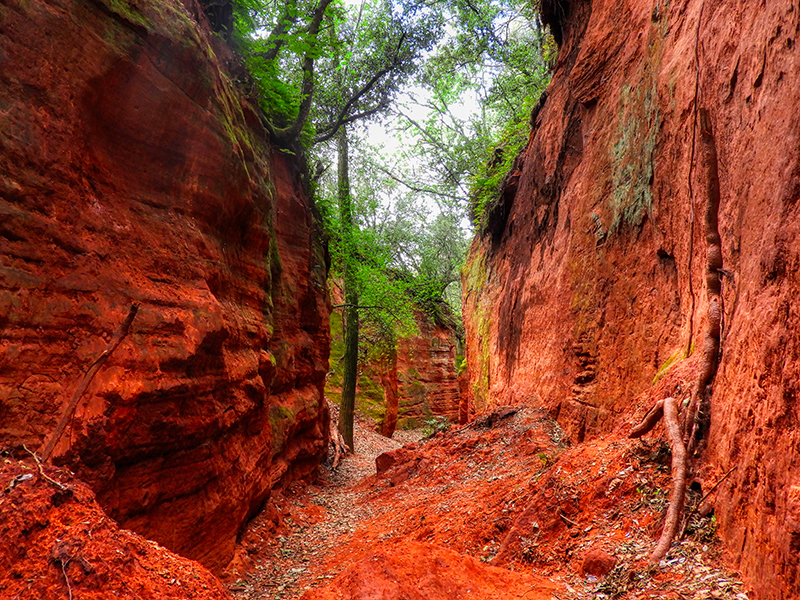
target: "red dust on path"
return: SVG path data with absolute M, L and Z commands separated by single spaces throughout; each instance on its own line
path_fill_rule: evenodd
M 412 600 L 447 599 L 494 600 L 502 598 L 550 599 L 555 586 L 546 580 L 529 574 L 488 566 L 469 556 L 465 556 L 433 544 L 406 541 L 399 544 L 376 549 L 341 574 L 327 587 L 312 591 L 303 596 L 304 600 L 340 600 L 346 598 L 356 600 Z
M 693 516 L 687 524 L 687 538 L 675 544 L 659 570 L 648 571 L 645 564 L 661 528 L 669 483 L 669 457 L 657 437 L 644 441 L 612 438 L 597 439 L 571 447 L 555 421 L 533 408 L 504 408 L 485 416 L 468 426 L 399 448 L 380 458 L 380 473 L 341 480 L 335 472 L 305 493 L 292 493 L 281 500 L 278 542 L 259 557 L 262 571 L 273 565 L 272 577 L 294 572 L 279 588 L 267 589 L 252 573 L 237 584 L 241 598 L 302 598 L 308 600 L 498 598 L 552 599 L 613 598 L 747 598 L 740 583 L 721 567 L 713 518 Z M 355 457 L 364 466 L 364 453 Z

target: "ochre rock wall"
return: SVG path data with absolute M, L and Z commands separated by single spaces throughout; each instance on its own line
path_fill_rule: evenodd
M 122 525 L 219 571 L 230 560 L 238 529 L 281 481 L 310 472 L 326 452 L 328 420 L 322 394 L 329 347 L 325 257 L 315 238 L 310 203 L 299 184 L 297 166 L 270 147 L 255 112 L 231 82 L 237 64 L 221 42 L 207 30 L 201 9 L 191 0 L 143 0 L 133 3 L 98 0 L 11 0 L 0 6 L 0 434 L 3 445 L 41 447 L 85 373 L 135 302 L 141 305 L 130 332 L 91 384 L 53 457 L 91 485 L 104 509 Z
M 458 336 L 453 326 L 433 322 L 430 316 L 420 310 L 414 310 L 418 334 L 398 339 L 392 351 L 379 356 L 363 340 L 361 350 L 367 358 L 361 357 L 356 393 L 356 407 L 359 412 L 373 420 L 378 430 L 384 435 L 391 437 L 396 427 L 419 426 L 432 416 L 443 416 L 458 424 L 461 395 L 455 364 Z M 331 314 L 332 344 L 330 362 L 332 369 L 327 382 L 326 393 L 336 405 L 341 401 L 343 337 L 343 320 L 338 310 Z M 371 335 L 362 322 L 362 334 L 368 341 Z M 335 303 L 339 291 L 334 285 L 333 293 Z
M 432 322 L 430 318 L 423 313 L 417 313 L 417 323 L 420 335 L 399 339 L 397 349 L 398 412 L 399 423 L 412 419 L 418 424 L 433 415 L 446 417 L 453 423 L 459 423 L 460 390 L 455 365 L 457 341 L 455 333 L 449 328 Z
M 474 241 L 463 277 L 470 393 L 478 408 L 499 404 L 528 403 L 547 407 L 574 440 L 611 432 L 621 436 L 660 393 L 686 393 L 696 375 L 708 319 L 705 275 L 707 243 L 704 223 L 710 179 L 704 165 L 699 111 L 707 109 L 716 146 L 721 201 L 717 211 L 723 263 L 721 356 L 710 399 L 700 478 L 706 491 L 732 469 L 717 491 L 714 503 L 728 559 L 740 569 L 758 599 L 797 597 L 800 584 L 797 556 L 800 551 L 800 312 L 798 308 L 800 253 L 800 95 L 799 10 L 796 2 L 617 0 L 544 1 L 544 13 L 561 45 L 553 80 L 532 119 L 532 136 L 489 219 L 485 233 Z

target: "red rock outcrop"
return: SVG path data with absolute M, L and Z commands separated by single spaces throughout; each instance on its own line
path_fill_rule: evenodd
M 281 481 L 310 472 L 326 452 L 328 423 L 323 391 L 329 345 L 325 257 L 315 238 L 315 223 L 295 163 L 271 148 L 254 110 L 232 83 L 238 65 L 224 45 L 208 31 L 202 11 L 194 1 L 13 0 L 0 7 L 0 330 L 0 434 L 6 445 L 40 448 L 82 377 L 134 302 L 141 306 L 128 335 L 96 376 L 55 453 L 54 462 L 68 466 L 93 488 L 102 507 L 122 525 L 219 571 L 232 556 L 236 533 Z
M 800 313 L 793 299 L 800 293 L 800 167 L 797 158 L 800 130 L 800 56 L 797 51 L 800 10 L 789 0 L 768 3 L 640 0 L 546 0 L 542 11 L 561 47 L 552 82 L 532 116 L 532 135 L 518 162 L 519 172 L 488 216 L 483 234 L 474 241 L 463 279 L 470 392 L 478 408 L 504 403 L 527 403 L 548 408 L 575 442 L 616 429 L 620 434 L 649 407 L 654 382 L 669 376 L 671 387 L 689 389 L 702 370 L 701 357 L 709 320 L 706 267 L 721 249 L 722 267 L 709 275 L 721 284 L 721 355 L 708 405 L 700 408 L 709 417 L 700 477 L 705 490 L 733 470 L 716 492 L 715 509 L 730 561 L 741 570 L 758 599 L 796 597 L 800 584 L 800 471 L 798 394 L 800 365 Z M 709 206 L 717 219 L 721 245 L 708 236 L 703 221 Z M 720 206 L 710 204 L 714 166 L 718 174 Z M 714 140 L 717 157 L 714 165 L 705 164 L 707 140 Z M 709 127 L 702 126 L 700 112 L 708 111 Z
M 398 414 L 400 421 L 412 419 L 419 422 L 432 415 L 443 416 L 456 424 L 459 420 L 460 393 L 455 364 L 457 341 L 456 336 L 452 329 L 432 322 L 425 314 L 417 313 L 417 322 L 420 335 L 399 339 L 397 353 L 398 402 L 399 406 Z
M 231 597 L 216 577 L 195 561 L 180 557 L 130 531 L 120 529 L 97 504 L 93 493 L 82 483 L 62 471 L 47 469 L 48 481 L 38 474 L 33 459 L 20 461 L 4 457 L 0 466 L 0 480 L 5 488 L 0 495 L 0 535 L 4 541 L 0 548 L 0 598 L 81 598 L 99 600 L 115 597 L 160 600 L 172 599 L 225 600 Z
M 378 430 L 384 435 L 391 437 L 396 428 L 409 424 L 418 426 L 432 416 L 442 416 L 454 423 L 458 423 L 462 395 L 455 364 L 458 340 L 454 327 L 433 322 L 427 314 L 421 311 L 415 311 L 418 335 L 400 338 L 395 347 L 387 356 L 371 357 L 362 366 L 356 393 L 356 406 L 361 412 L 375 420 Z M 331 355 L 332 375 L 328 381 L 327 394 L 335 402 L 339 402 L 341 386 L 340 358 L 343 351 L 342 318 L 335 312 L 331 317 L 332 346 Z

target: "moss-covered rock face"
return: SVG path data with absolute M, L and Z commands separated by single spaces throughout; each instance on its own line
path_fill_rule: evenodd
M 356 409 L 362 415 L 368 418 L 386 435 L 391 435 L 395 427 L 410 428 L 419 426 L 426 417 L 443 416 L 454 422 L 458 421 L 460 397 L 456 369 L 456 354 L 457 340 L 454 332 L 444 327 L 434 325 L 424 313 L 416 312 L 419 335 L 398 340 L 396 348 L 386 356 L 376 357 L 367 351 L 368 360 L 361 362 L 356 394 Z M 338 403 L 341 398 L 343 338 L 342 317 L 335 310 L 330 317 L 331 337 L 331 367 L 326 386 L 326 394 L 331 401 Z
M 309 200 L 300 185 L 298 166 L 272 150 L 254 109 L 233 83 L 237 60 L 207 28 L 198 4 L 173 0 L 13 0 L 0 7 L 0 299 L 0 422 L 4 443 L 37 448 L 56 424 L 68 396 L 135 301 L 141 305 L 128 336 L 96 377 L 81 403 L 70 435 L 56 448 L 56 460 L 67 465 L 92 486 L 101 504 L 120 524 L 219 571 L 230 558 L 238 529 L 282 480 L 307 473 L 325 453 L 328 433 L 323 391 L 329 343 L 326 277 Z
M 492 320 L 487 297 L 482 291 L 487 283 L 489 275 L 486 262 L 485 248 L 479 244 L 473 243 L 471 247 L 462 271 L 462 303 L 464 307 L 465 323 L 471 325 L 466 334 L 473 336 L 467 345 L 465 362 L 470 381 L 466 397 L 461 400 L 468 405 L 466 411 L 481 411 L 487 407 L 489 396 L 489 374 L 494 362 L 490 349 Z

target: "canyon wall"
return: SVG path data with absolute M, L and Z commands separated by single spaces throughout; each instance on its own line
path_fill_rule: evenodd
M 446 326 L 432 322 L 430 318 L 423 313 L 417 313 L 417 322 L 420 335 L 401 339 L 398 343 L 396 372 L 399 385 L 398 414 L 400 427 L 407 423 L 419 426 L 424 420 L 434 416 L 446 417 L 451 423 L 459 423 L 459 409 L 461 396 L 456 368 L 456 358 L 458 342 L 455 332 Z
M 472 246 L 463 275 L 470 396 L 479 408 L 521 403 L 547 407 L 574 441 L 605 434 L 624 436 L 653 401 L 668 393 L 684 398 L 702 370 L 703 347 L 716 315 L 721 315 L 721 355 L 708 402 L 700 408 L 706 423 L 698 478 L 706 492 L 731 471 L 712 497 L 728 560 L 740 570 L 757 598 L 776 599 L 800 595 L 800 409 L 797 404 L 800 387 L 800 312 L 798 308 L 800 253 L 800 55 L 797 50 L 800 10 L 793 1 L 545 0 L 542 13 L 561 47 L 552 82 L 531 117 L 532 134 Z M 721 282 L 721 303 L 707 295 L 707 282 Z M 709 225 L 718 222 L 719 241 Z
M 356 408 L 371 420 L 384 435 L 391 436 L 396 427 L 420 427 L 433 416 L 444 416 L 452 423 L 458 423 L 462 395 L 456 368 L 458 337 L 454 326 L 433 322 L 430 316 L 420 310 L 415 310 L 418 334 L 400 338 L 393 349 L 385 355 L 375 356 L 372 347 L 365 348 L 366 356 L 361 362 L 356 394 Z M 330 399 L 338 405 L 341 397 L 342 363 L 340 359 L 344 350 L 342 320 L 340 314 L 335 311 L 331 316 L 331 371 L 326 392 Z
M 202 9 L 192 0 L 24 0 L 11 0 L 0 7 L 0 440 L 5 447 L 41 449 L 92 362 L 100 355 L 134 303 L 140 306 L 128 334 L 97 374 L 55 450 L 53 461 L 68 467 L 92 487 L 102 507 L 121 524 L 219 572 L 231 557 L 237 532 L 277 485 L 312 472 L 327 450 L 328 422 L 323 390 L 329 348 L 326 261 L 295 161 L 271 147 L 255 110 L 232 80 L 246 75 L 221 40 L 209 32 Z

